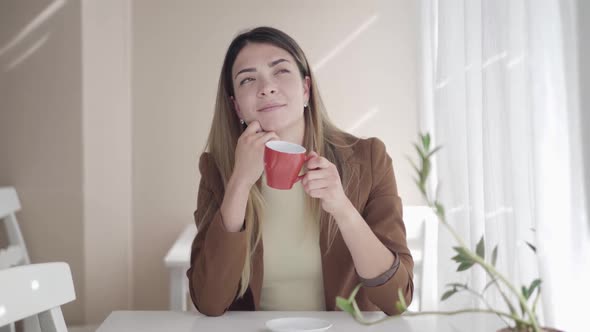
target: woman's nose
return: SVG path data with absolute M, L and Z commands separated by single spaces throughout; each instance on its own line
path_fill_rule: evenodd
M 267 96 L 275 94 L 277 91 L 276 87 L 273 83 L 269 81 L 264 81 L 258 93 L 260 97 L 265 96 Z

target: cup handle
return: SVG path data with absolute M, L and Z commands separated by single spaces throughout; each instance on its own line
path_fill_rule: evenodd
M 307 173 L 298 176 L 295 182 L 295 183 L 301 181 L 306 174 L 308 173 L 306 172 Z M 309 161 L 312 158 L 309 155 L 305 157 L 305 162 Z

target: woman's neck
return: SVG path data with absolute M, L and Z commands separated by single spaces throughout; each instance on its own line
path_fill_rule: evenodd
M 279 136 L 281 140 L 301 145 L 303 145 L 305 130 L 305 123 L 303 119 L 297 122 L 291 126 L 281 131 L 277 131 L 277 135 Z

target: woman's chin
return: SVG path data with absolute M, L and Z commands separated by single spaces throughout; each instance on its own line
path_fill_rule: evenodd
M 265 132 L 273 132 L 280 131 L 281 127 L 280 125 L 274 122 L 259 120 L 261 127 Z
M 298 126 L 299 120 L 291 121 L 287 119 L 258 119 L 258 120 L 264 132 L 274 132 L 278 133 L 291 130 L 290 128 L 294 128 Z M 300 120 L 302 125 L 303 125 L 303 120 Z

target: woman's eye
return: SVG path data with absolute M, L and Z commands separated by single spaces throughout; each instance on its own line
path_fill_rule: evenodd
M 287 73 L 291 72 L 287 69 L 281 69 L 277 71 L 277 74 L 282 73 Z
M 255 79 L 249 77 L 247 78 L 246 78 L 240 81 L 240 85 L 242 85 L 249 82 L 254 80 Z

